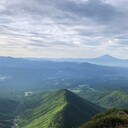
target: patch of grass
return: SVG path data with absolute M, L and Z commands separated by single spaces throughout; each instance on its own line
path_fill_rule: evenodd
M 128 110 L 123 110 L 125 109 L 121 110 L 117 109 L 113 109 L 111 110 L 110 110 L 104 113 L 100 114 L 99 114 L 95 116 L 87 123 L 80 127 L 81 128 L 119 128 L 119 127 L 123 128 L 127 128 L 128 126 Z

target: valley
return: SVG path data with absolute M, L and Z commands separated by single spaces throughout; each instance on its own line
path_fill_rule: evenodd
M 81 98 L 75 94 L 65 89 L 57 91 L 48 93 L 37 93 L 30 96 L 24 96 L 21 98 L 20 99 L 19 105 L 15 106 L 15 104 L 13 105 L 17 108 L 13 108 L 14 114 L 14 115 L 10 120 L 10 125 L 9 123 L 7 127 L 7 122 L 3 122 L 3 125 L 1 125 L 2 128 L 5 124 L 5 128 L 9 127 L 12 128 L 32 128 L 34 127 L 39 128 L 43 127 L 48 128 L 50 127 L 55 128 L 65 128 L 77 127 L 79 126 L 86 121 L 88 121 L 91 117 L 100 112 L 102 112 L 106 110 L 88 101 Z M 1 110 L 3 110 L 2 107 Z
M 77 62 L 64 62 L 52 61 L 48 60 L 38 61 L 26 59 L 6 58 L 2 58 L 0 65 L 0 127 L 5 128 L 70 128 L 74 127 L 77 128 L 81 127 L 90 128 L 97 128 L 97 122 L 92 125 L 93 120 L 97 114 L 108 111 L 114 111 L 114 113 L 122 111 L 127 113 L 128 105 L 128 69 L 123 67 L 115 67 L 99 65 L 83 62 L 75 63 Z M 98 118 L 99 122 L 104 126 L 106 121 L 106 117 L 110 122 L 114 119 L 117 124 L 120 119 L 127 127 L 127 116 L 125 117 L 126 119 L 117 117 L 113 114 L 109 115 L 103 114 L 104 118 L 102 119 Z M 116 128 L 114 125 L 112 128 Z
M 114 67 L 98 65 L 93 64 L 85 62 L 83 63 L 79 62 L 62 62 L 46 60 L 38 61 L 26 59 L 15 58 L 11 58 L 3 57 L 5 58 L 0 58 L 0 74 L 1 78 L 0 83 L 0 95 L 2 95 L 6 93 L 10 93 L 13 94 L 17 92 L 17 94 L 25 92 L 44 90 L 44 91 L 51 90 L 55 90 L 64 88 L 71 89 L 71 90 L 81 85 L 89 85 L 89 87 L 97 89 L 109 89 L 107 90 L 113 89 L 117 89 L 127 90 L 128 82 L 128 68 L 120 67 Z
M 18 102 L 17 102 L 13 100 L 3 99 L 4 98 L 1 99 L 0 97 L 0 127 L 3 128 L 11 128 L 13 125 L 13 121 L 15 117 L 16 113 L 17 105 L 18 107 Z

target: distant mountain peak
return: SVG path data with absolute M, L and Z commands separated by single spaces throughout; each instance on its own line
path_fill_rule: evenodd
M 114 57 L 109 54 L 106 54 L 100 57 L 101 58 L 109 59 L 112 58 L 116 58 Z
M 113 57 L 109 54 L 105 54 L 102 56 Z
M 85 61 L 92 64 L 101 65 L 109 66 L 122 67 L 128 67 L 128 60 L 124 59 L 117 58 L 109 54 L 104 54 L 106 55 L 102 55 L 102 56 L 90 59 L 88 59 Z
M 57 92 L 67 92 L 65 93 L 70 92 L 69 90 L 65 89 L 61 89 Z
M 68 91 L 70 90 L 65 89 L 61 89 L 57 91 L 57 94 L 64 94 L 64 95 L 72 93 L 73 92 Z

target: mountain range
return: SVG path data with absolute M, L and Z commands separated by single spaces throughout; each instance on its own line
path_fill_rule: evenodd
M 128 59 L 120 59 L 112 56 L 108 54 L 105 54 L 105 55 L 94 58 L 68 58 L 54 59 L 50 58 L 52 59 L 48 59 L 50 60 L 62 62 L 73 62 L 82 63 L 86 62 L 99 65 L 111 66 L 120 67 L 128 67 Z
M 123 120 L 122 117 L 117 116 L 122 110 L 125 114 L 128 112 L 123 109 L 128 107 L 128 68 L 125 66 L 117 65 L 124 60 L 117 59 L 109 55 L 106 55 L 101 57 L 82 61 L 79 59 L 78 61 L 74 60 L 64 60 L 44 59 L 42 60 L 26 58 L 0 57 L 0 127 L 5 128 L 10 128 L 14 127 L 23 128 L 51 128 L 67 128 L 78 127 L 92 119 L 88 124 L 83 125 L 83 127 L 92 128 L 97 128 L 97 122 L 94 121 L 92 117 L 96 114 L 106 110 L 107 109 L 115 108 L 122 109 L 119 112 L 111 110 L 106 113 L 112 113 L 111 115 L 102 113 L 105 116 L 99 115 L 104 118 L 102 119 L 96 116 L 95 120 L 99 120 L 98 125 L 100 122 L 102 127 L 107 126 L 105 122 L 112 124 L 111 121 L 114 120 L 117 124 L 119 120 L 124 121 L 128 121 L 125 119 Z M 91 127 L 93 121 L 94 123 L 94 127 Z M 112 128 L 119 128 L 114 126 Z M 110 124 L 107 128 L 111 127 Z M 127 61 L 125 59 L 125 65 Z M 77 94 L 71 93 L 73 92 Z
M 111 66 L 120 67 L 128 67 L 128 60 L 126 59 L 122 59 L 116 58 L 110 55 L 106 54 L 107 55 L 103 55 L 103 56 L 91 59 L 85 59 L 85 61 L 91 63 L 101 65 Z
M 99 65 L 111 66 L 120 67 L 128 67 L 128 59 L 122 59 L 114 57 L 108 54 L 105 54 L 105 55 L 94 58 L 21 58 L 5 57 L 1 56 L 0 59 L 0 66 L 18 67 L 23 67 L 28 66 L 29 68 L 33 67 L 38 68 L 40 68 L 42 63 L 44 63 L 44 62 L 48 64 L 48 62 L 73 62 L 82 63 L 86 62 Z
M 127 91 L 115 90 L 93 90 L 95 91 L 89 90 L 85 88 L 86 89 L 83 89 L 79 92 L 77 94 L 85 99 L 94 103 L 107 109 L 113 108 L 124 109 L 122 108 L 127 108 L 128 104 L 128 91 L 126 90 Z
M 27 105 L 27 107 L 24 106 L 24 114 L 21 115 L 20 123 L 19 124 L 19 128 L 70 128 L 77 127 L 86 122 L 93 116 L 98 113 L 105 111 L 106 110 L 88 101 L 81 98 L 75 94 L 65 89 L 55 92 L 50 94 L 42 98 L 41 99 L 42 95 L 40 98 L 38 97 L 39 102 L 34 101 L 36 103 L 33 107 L 33 103 L 32 103 L 29 108 L 28 106 L 28 99 L 26 104 L 26 102 L 23 103 Z
M 127 128 L 128 124 L 128 110 L 126 109 L 111 109 L 112 107 L 115 103 L 109 108 L 111 110 L 106 111 L 106 109 L 95 104 L 90 102 L 91 101 L 93 102 L 94 100 L 98 101 L 98 99 L 94 98 L 86 100 L 80 97 L 74 93 L 66 89 L 62 89 L 57 91 L 31 93 L 30 95 L 21 95 L 16 98 L 13 98 L 13 100 L 8 97 L 8 99 L 6 98 L 1 98 L 0 101 L 0 127 L 3 128 L 57 128 L 79 128 L 77 127 L 84 128 L 104 128 L 102 127 L 109 128 Z M 113 95 L 109 96 L 112 104 L 113 99 L 117 94 L 115 96 L 115 93 L 113 97 Z M 118 102 L 118 105 L 119 105 L 123 104 L 123 100 L 119 100 L 122 102 Z M 123 98 L 127 99 L 127 97 L 122 96 L 122 94 L 118 95 Z M 108 101 L 104 103 L 109 106 L 111 106 L 110 105 Z M 123 108 L 127 108 L 127 101 L 126 101 L 126 105 L 124 102 L 125 107 Z M 100 105 L 104 106 L 103 100 Z M 97 97 L 94 92 L 93 97 Z M 104 95 L 100 95 L 99 98 L 103 96 Z M 105 95 L 105 98 L 103 97 L 104 100 L 106 97 Z M 116 103 L 115 108 L 117 104 L 117 103 Z
M 88 85 L 94 88 L 114 88 L 115 90 L 115 86 L 117 88 L 127 89 L 128 77 L 128 70 L 127 68 L 115 67 L 106 66 L 93 64 L 86 62 L 79 63 L 75 62 L 62 62 L 46 60 L 40 61 L 20 58 L 4 57 L 0 57 L 0 95 L 2 95 L 8 92 L 15 92 L 15 93 L 28 91 L 43 90 L 54 90 L 64 88 L 72 89 L 77 87 L 81 85 L 85 85 L 84 86 Z

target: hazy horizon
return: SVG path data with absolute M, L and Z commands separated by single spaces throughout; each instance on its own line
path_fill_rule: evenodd
M 128 59 L 121 58 L 113 56 L 114 55 L 106 54 L 102 54 L 104 55 L 100 55 L 91 57 L 78 57 L 80 58 L 74 57 L 69 58 L 71 57 L 51 57 L 53 58 L 49 57 L 25 57 L 21 56 L 23 57 L 17 56 L 19 57 L 15 56 L 1 56 L 0 54 L 0 57 L 4 57 L 7 58 L 5 57 L 10 58 L 18 58 L 31 59 L 47 59 L 45 60 L 50 59 L 93 59 L 103 57 L 103 58 L 106 57 L 113 58 L 117 59 L 128 60 Z

